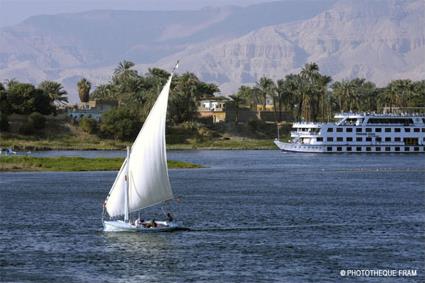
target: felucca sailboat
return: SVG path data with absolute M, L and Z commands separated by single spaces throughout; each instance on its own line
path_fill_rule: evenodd
M 133 145 L 127 148 L 127 156 L 120 169 L 104 204 L 103 220 L 104 231 L 130 231 L 155 232 L 175 230 L 179 228 L 169 215 L 169 219 L 165 221 L 144 221 L 140 219 L 133 221 L 131 218 L 132 213 L 139 212 L 145 208 L 160 204 L 174 198 L 169 179 L 166 152 L 165 131 L 168 100 L 171 82 L 175 71 L 178 66 L 178 62 L 159 95 Z

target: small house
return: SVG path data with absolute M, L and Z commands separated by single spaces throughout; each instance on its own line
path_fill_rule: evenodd
M 116 101 L 110 100 L 93 100 L 88 102 L 83 102 L 72 108 L 69 108 L 67 112 L 69 117 L 74 120 L 79 121 L 83 117 L 95 119 L 98 122 L 101 118 L 102 114 L 114 108 L 118 105 Z
M 206 118 L 211 117 L 213 122 L 214 123 L 218 123 L 225 122 L 226 120 L 226 105 L 229 101 L 230 100 L 226 97 L 218 96 L 220 97 L 217 97 L 205 99 L 198 101 L 198 116 L 201 118 Z

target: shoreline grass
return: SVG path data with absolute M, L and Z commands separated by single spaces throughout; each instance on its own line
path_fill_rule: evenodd
M 0 158 L 0 172 L 10 172 L 33 171 L 61 171 L 65 172 L 88 171 L 115 171 L 119 170 L 124 159 L 122 158 L 93 158 L 71 157 L 41 157 L 19 156 L 4 156 Z M 182 161 L 168 160 L 168 167 L 172 169 L 203 168 L 204 167 L 200 165 Z
M 228 140 L 215 140 L 199 142 L 193 142 L 185 144 L 173 144 L 167 145 L 167 150 L 192 150 L 196 149 L 201 150 L 272 150 L 276 149 L 272 139 L 268 140 L 252 139 L 243 138 L 237 139 L 233 138 Z
M 129 142 L 116 141 L 112 140 L 92 139 L 78 139 L 72 136 L 68 137 L 48 139 L 33 139 L 17 137 L 6 137 L 0 135 L 0 147 L 12 147 L 18 151 L 29 151 L 52 150 L 121 150 L 125 149 Z M 255 139 L 234 137 L 227 139 L 216 139 L 201 141 L 191 140 L 186 143 L 172 144 L 167 144 L 167 150 L 189 150 L 196 149 L 219 150 L 269 150 L 276 149 L 276 147 L 273 143 L 273 139 Z

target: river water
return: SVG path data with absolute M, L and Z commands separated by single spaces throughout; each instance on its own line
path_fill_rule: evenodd
M 425 282 L 425 155 L 365 155 L 289 154 L 276 151 L 171 151 L 168 158 L 202 164 L 208 168 L 170 170 L 171 185 L 179 201 L 167 206 L 191 231 L 157 234 L 103 233 L 101 219 L 102 205 L 117 172 L 27 173 L 0 173 L 0 282 L 395 282 Z M 416 270 L 417 276 L 390 278 L 341 276 L 341 271 L 355 269 L 403 269 Z M 90 157 L 103 156 L 124 156 L 124 152 L 111 151 L 73 152 L 54 152 L 33 153 L 37 156 L 74 155 Z M 160 209 L 152 209 L 144 213 L 160 218 Z

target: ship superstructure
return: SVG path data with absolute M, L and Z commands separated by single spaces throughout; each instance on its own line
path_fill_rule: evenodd
M 425 152 L 425 114 L 381 114 L 359 113 L 342 113 L 335 115 L 336 122 L 330 123 L 300 122 L 294 123 L 290 142 L 282 142 L 276 138 L 275 143 L 281 150 L 296 152 L 308 152 L 349 153 L 355 152 L 362 153 L 412 153 Z

